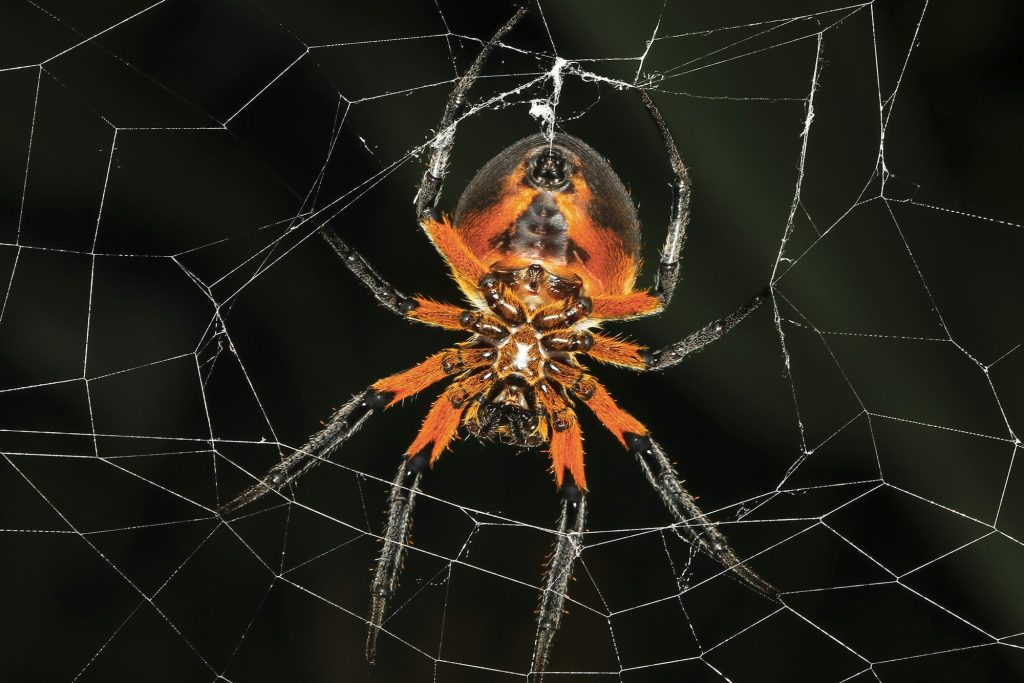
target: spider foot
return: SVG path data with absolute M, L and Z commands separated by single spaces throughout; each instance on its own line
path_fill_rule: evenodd
M 558 625 L 549 620 L 540 623 L 535 642 L 535 647 L 533 659 L 531 666 L 531 671 L 537 673 L 536 681 L 542 682 L 544 673 L 546 672 L 553 640 L 558 629 Z
M 217 510 L 220 515 L 228 515 L 240 509 L 257 500 L 268 493 L 279 490 L 286 485 L 289 480 L 285 459 L 281 464 L 275 466 L 259 481 L 246 489 L 230 502 L 223 505 Z
M 366 646 L 366 659 L 369 664 L 374 664 L 376 657 L 376 646 L 387 607 L 389 601 L 390 595 L 384 588 L 375 588 L 372 593 L 372 599 L 369 617 L 369 623 Z
M 749 586 L 759 593 L 773 600 L 778 601 L 778 590 L 761 577 L 742 560 L 736 554 L 726 541 L 725 537 L 716 526 L 709 526 L 693 536 L 698 546 L 741 579 Z M 688 534 L 694 534 L 693 530 L 689 531 Z

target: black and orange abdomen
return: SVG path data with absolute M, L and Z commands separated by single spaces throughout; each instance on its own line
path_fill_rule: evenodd
M 587 295 L 626 293 L 632 289 L 639 267 L 640 231 L 636 211 L 626 189 L 604 158 L 587 144 L 571 136 L 557 133 L 551 142 L 539 134 L 521 140 L 501 152 L 479 171 L 462 194 L 454 219 L 455 230 L 486 269 L 501 271 L 518 270 L 537 263 L 550 273 L 565 278 L 579 278 Z

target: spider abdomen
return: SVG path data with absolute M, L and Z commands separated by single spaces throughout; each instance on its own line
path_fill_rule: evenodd
M 628 292 L 633 286 L 639 265 L 640 228 L 635 208 L 624 186 L 606 160 L 590 146 L 576 138 L 559 132 L 550 140 L 541 134 L 522 139 L 499 153 L 480 170 L 463 193 L 454 217 L 454 228 L 481 263 L 493 271 L 511 271 L 538 265 L 557 277 L 579 280 L 591 294 Z

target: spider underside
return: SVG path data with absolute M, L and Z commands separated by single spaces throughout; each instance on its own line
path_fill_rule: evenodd
M 378 635 L 397 585 L 422 476 L 462 429 L 484 440 L 521 447 L 549 447 L 554 477 L 562 496 L 556 538 L 541 591 L 531 672 L 542 678 L 561 619 L 574 560 L 581 551 L 587 504 L 582 438 L 574 407 L 583 404 L 633 456 L 686 538 L 762 595 L 776 600 L 776 591 L 741 560 L 683 485 L 667 455 L 642 423 L 618 406 L 601 383 L 580 363 L 579 356 L 641 372 L 669 368 L 728 332 L 762 303 L 768 290 L 729 315 L 658 351 L 599 332 L 600 323 L 658 314 L 668 305 L 674 292 L 689 213 L 690 177 L 667 126 L 646 90 L 637 90 L 665 145 L 673 175 L 672 213 L 654 287 L 648 290 L 633 287 L 639 263 L 639 225 L 628 193 L 602 156 L 580 140 L 562 133 L 524 138 L 499 154 L 478 173 L 461 197 L 453 221 L 435 209 L 465 98 L 490 52 L 527 12 L 523 7 L 490 39 L 450 94 L 415 202 L 421 226 L 446 261 L 471 306 L 464 308 L 400 293 L 330 228 L 322 227 L 321 235 L 384 307 L 405 318 L 470 334 L 469 338 L 426 359 L 415 367 L 380 380 L 336 411 L 321 431 L 226 506 L 221 513 L 233 512 L 271 492 L 282 492 L 351 437 L 373 415 L 444 379 L 450 382 L 432 406 L 392 481 L 383 546 L 373 577 L 366 654 L 373 663 Z

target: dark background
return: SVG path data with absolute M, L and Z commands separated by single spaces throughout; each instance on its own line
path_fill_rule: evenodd
M 303 480 L 294 505 L 269 500 L 228 526 L 212 512 L 278 459 L 277 442 L 295 448 L 350 394 L 452 342 L 457 336 L 400 321 L 375 305 L 312 231 L 325 217 L 403 290 L 454 300 L 457 293 L 413 219 L 411 202 L 423 161 L 410 153 L 428 142 L 454 78 L 512 11 L 502 3 L 456 3 L 170 2 L 143 11 L 147 2 L 5 4 L 0 17 L 0 282 L 7 293 L 0 325 L 2 680 L 267 680 L 478 681 L 525 680 L 534 633 L 533 610 L 558 504 L 543 455 L 460 440 L 426 478 L 402 583 L 374 668 L 362 659 L 369 584 L 390 476 L 429 403 L 424 398 L 376 418 L 333 459 Z M 665 529 L 669 519 L 637 468 L 586 414 L 590 529 L 554 654 L 551 680 L 825 681 L 1012 680 L 1024 677 L 1024 517 L 1019 446 L 1024 398 L 1021 341 L 1022 258 L 1020 11 L 1016 3 L 940 4 L 890 2 L 804 17 L 842 3 L 558 3 L 526 18 L 492 59 L 471 99 L 479 103 L 551 69 L 553 51 L 604 77 L 632 81 L 660 14 L 660 27 L 641 70 L 659 76 L 655 96 L 692 171 L 695 189 L 683 279 L 668 315 L 612 329 L 653 345 L 667 344 L 735 308 L 772 279 L 796 186 L 819 30 L 825 30 L 800 203 L 775 281 L 776 307 L 765 306 L 725 339 L 677 368 L 651 377 L 598 368 L 617 399 L 652 429 L 738 550 L 784 594 L 782 609 L 752 593 Z M 667 161 L 635 93 L 567 75 L 558 111 L 562 127 L 607 155 L 639 205 L 648 262 L 655 262 L 668 212 Z M 462 123 L 442 204 L 450 210 L 472 173 L 500 149 L 537 128 L 528 103 L 552 92 L 546 82 Z

